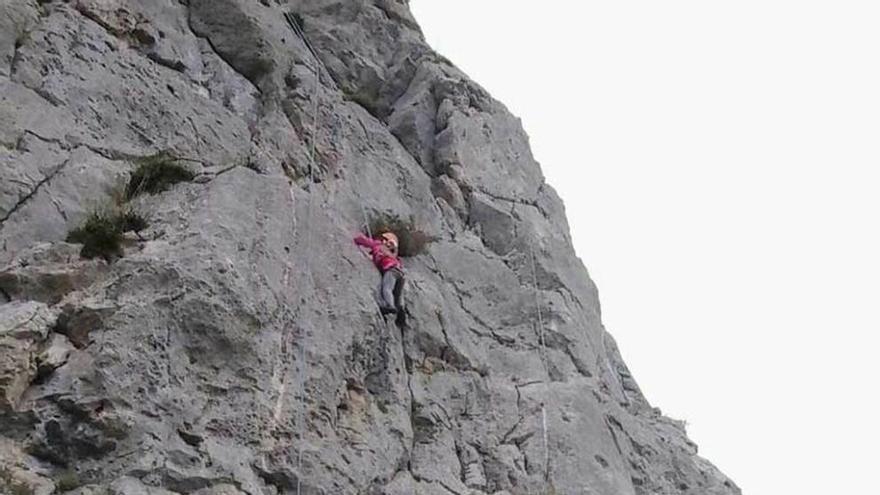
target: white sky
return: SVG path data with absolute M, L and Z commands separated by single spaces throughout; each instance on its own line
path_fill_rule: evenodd
M 651 402 L 669 415 L 686 420 L 702 454 L 731 476 L 748 495 L 866 494 L 876 489 L 880 411 L 878 402 L 880 303 L 880 1 L 693 0 L 617 1 L 410 0 L 429 42 L 521 117 L 546 176 L 565 201 L 576 248 L 599 287 L 605 325 L 617 337 L 625 359 Z

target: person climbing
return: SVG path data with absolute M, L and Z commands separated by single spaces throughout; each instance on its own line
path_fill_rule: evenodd
M 359 246 L 369 248 L 372 261 L 380 272 L 381 277 L 378 289 L 378 299 L 380 310 L 383 316 L 389 314 L 396 314 L 396 323 L 402 325 L 405 321 L 405 309 L 403 305 L 403 292 L 405 280 L 402 264 L 398 256 L 399 239 L 393 232 L 385 232 L 380 235 L 378 239 L 374 239 L 361 234 L 355 237 L 354 242 Z

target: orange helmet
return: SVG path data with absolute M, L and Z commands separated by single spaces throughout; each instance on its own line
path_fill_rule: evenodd
M 385 232 L 380 235 L 380 237 L 384 240 L 386 240 L 392 243 L 395 248 L 397 248 L 399 244 L 399 241 L 397 236 L 393 233 L 389 232 Z

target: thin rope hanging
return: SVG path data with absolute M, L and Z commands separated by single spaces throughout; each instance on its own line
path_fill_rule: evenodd
M 549 396 L 549 368 L 547 364 L 547 360 L 545 340 L 545 331 L 541 307 L 537 277 L 534 249 L 530 246 L 530 254 L 531 268 L 533 279 L 535 302 L 539 333 L 539 341 L 541 348 L 541 356 L 542 362 L 548 375 L 544 382 L 544 399 Z M 542 429 L 542 435 L 544 455 L 544 464 L 545 468 L 544 479 L 545 483 L 549 480 L 550 468 L 550 462 L 548 440 L 548 433 L 546 409 L 544 400 L 541 403 Z
M 309 196 L 307 210 L 307 228 L 305 262 L 309 276 L 310 284 L 313 293 L 317 291 L 313 268 L 310 258 L 312 247 L 314 216 L 313 210 L 315 190 L 315 173 L 316 165 L 315 161 L 318 127 L 318 115 L 320 92 L 320 69 L 315 65 L 315 81 L 313 103 L 311 143 L 309 153 L 310 162 L 309 169 Z M 306 396 L 305 379 L 308 372 L 308 365 L 306 352 L 308 343 L 306 332 L 304 330 L 300 353 L 301 361 L 300 384 L 300 416 L 298 437 L 301 444 L 298 450 L 297 461 L 297 495 L 301 494 L 303 456 L 305 448 Z
M 316 152 L 318 137 L 319 104 L 321 95 L 321 69 L 324 65 L 319 58 L 292 14 L 284 13 L 285 19 L 297 35 L 303 42 L 315 61 L 312 67 L 315 75 L 315 79 L 312 106 L 312 128 L 310 136 L 309 157 L 309 195 L 307 207 L 307 220 L 305 250 L 305 262 L 313 294 L 317 289 L 313 268 L 310 258 L 312 247 L 314 216 L 313 210 L 316 180 L 315 175 L 317 166 L 316 159 Z M 307 349 L 307 334 L 304 330 L 303 339 L 300 348 L 300 364 L 299 382 L 300 406 L 298 436 L 300 444 L 297 455 L 297 479 L 296 494 L 300 495 L 302 488 L 302 469 L 305 440 L 306 406 L 306 393 L 305 380 L 308 372 Z
M 284 16 L 286 20 L 295 33 L 303 42 L 317 64 L 326 72 L 329 79 L 335 81 L 331 73 L 318 55 L 316 51 L 309 41 L 298 21 L 295 14 L 289 12 L 285 12 Z

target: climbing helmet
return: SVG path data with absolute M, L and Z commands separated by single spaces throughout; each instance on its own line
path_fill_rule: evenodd
M 386 232 L 381 234 L 381 236 L 380 236 L 383 240 L 388 241 L 396 248 L 398 247 L 399 243 L 398 237 L 393 233 L 389 232 Z

